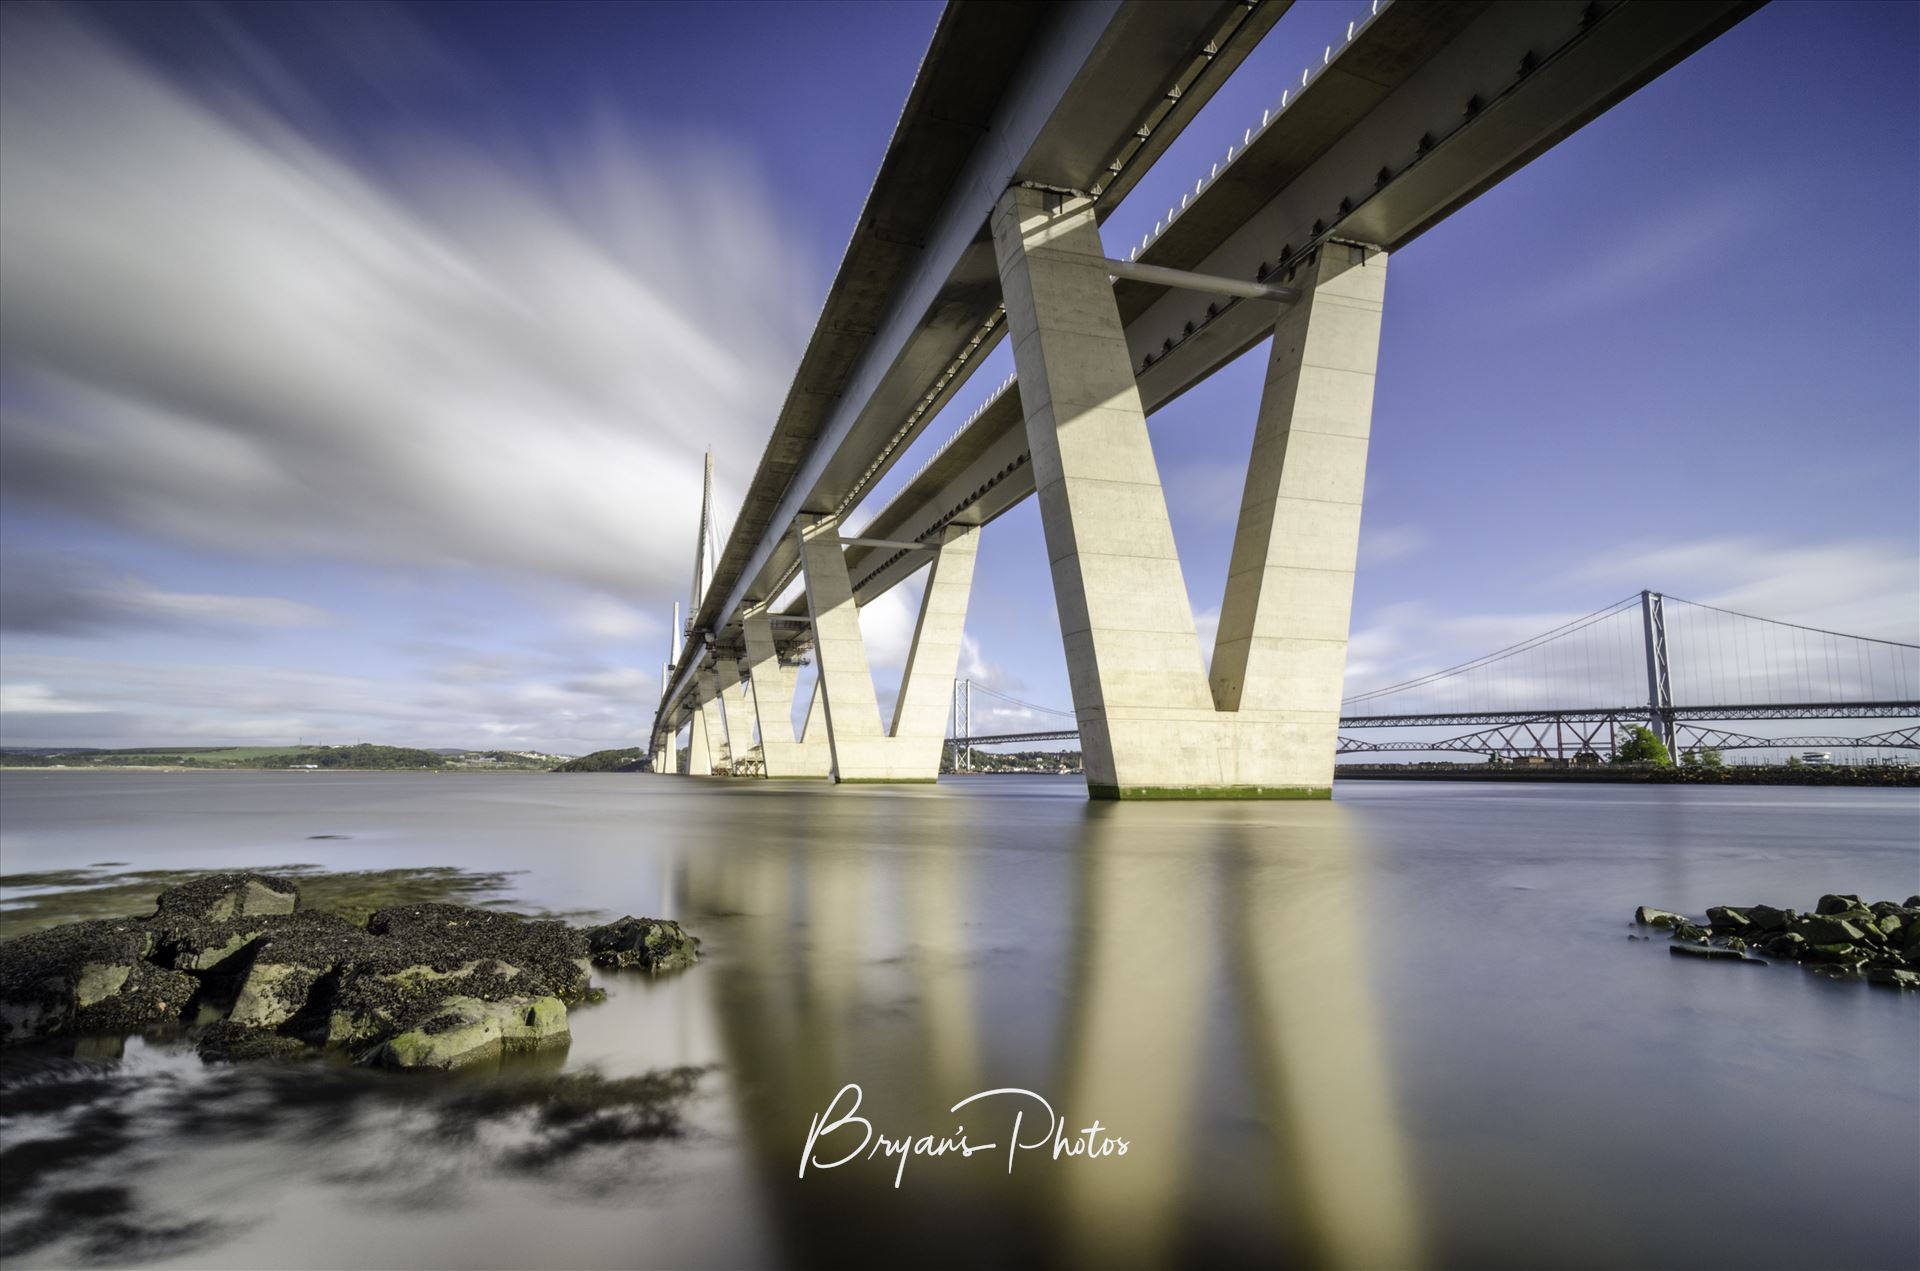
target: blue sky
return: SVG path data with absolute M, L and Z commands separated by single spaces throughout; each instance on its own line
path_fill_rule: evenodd
M 6 745 L 308 740 L 588 749 L 634 742 L 651 717 L 671 601 L 686 597 L 702 450 L 716 448 L 723 519 L 731 519 L 938 15 L 937 5 L 210 6 L 160 20 L 151 6 L 7 7 L 0 94 L 0 728 Z M 1349 681 L 1356 689 L 1461 660 L 1648 586 L 1750 612 L 1911 641 L 1920 637 L 1920 300 L 1920 8 L 1776 2 L 1404 250 L 1391 263 Z M 1217 608 L 1264 353 L 1258 349 L 1151 420 L 1194 607 L 1204 629 Z M 968 673 L 1034 702 L 1069 705 L 1036 514 L 1029 503 L 986 531 L 968 629 Z M 1124 249 L 1368 6 L 1362 1 L 1297 4 L 1106 227 Z M 896 679 L 911 611 L 905 594 L 868 612 L 879 677 Z M 925 435 L 935 446 L 1009 369 L 1002 349 Z

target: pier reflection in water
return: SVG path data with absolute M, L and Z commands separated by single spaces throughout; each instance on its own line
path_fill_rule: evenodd
M 1114 1266 L 1276 1257 L 1291 1265 L 1414 1266 L 1422 1262 L 1417 1207 L 1400 1138 L 1390 1060 L 1381 1039 L 1366 942 L 1365 845 L 1349 810 L 1329 803 L 1223 807 L 1034 804 L 1028 810 L 1060 832 L 1037 835 L 1018 795 L 1003 800 L 843 796 L 810 805 L 787 833 L 748 838 L 688 860 L 686 905 L 729 949 L 706 966 L 739 1113 L 787 1247 L 820 1262 L 858 1250 L 904 1257 Z M 862 1087 L 861 1114 L 888 1137 L 954 1134 L 999 1147 L 972 1157 L 925 1157 L 885 1158 L 798 1174 L 807 1127 L 849 1081 Z M 966 1095 L 1004 1087 L 1035 1091 L 1065 1119 L 1071 1140 L 1095 1121 L 1130 1145 L 1125 1156 L 1055 1158 L 1044 1148 L 1006 1156 L 1013 1112 L 1026 1109 L 1021 1141 L 1034 1142 L 1038 1105 L 1014 1095 L 951 1113 Z M 817 1161 L 843 1157 L 862 1137 L 853 1127 L 819 1144 Z

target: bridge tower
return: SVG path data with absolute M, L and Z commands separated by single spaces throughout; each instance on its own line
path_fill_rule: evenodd
M 1287 281 L 1299 296 L 1277 317 L 1210 673 L 1204 666 L 1134 372 L 1091 200 L 1016 186 L 1001 196 L 991 223 L 1090 794 L 1107 798 L 1327 797 L 1331 791 L 1387 260 L 1378 249 L 1327 241 L 1290 262 Z
M 1641 598 L 1649 699 L 1648 710 L 1649 726 L 1661 740 L 1674 761 L 1679 760 L 1669 669 L 1663 595 L 1642 589 Z

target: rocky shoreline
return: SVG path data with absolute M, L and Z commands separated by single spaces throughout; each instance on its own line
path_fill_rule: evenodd
M 694 964 L 700 943 L 672 921 L 630 917 L 586 928 L 455 904 L 419 903 L 376 909 L 359 925 L 335 914 L 302 908 L 298 885 L 289 878 L 253 873 L 209 874 L 160 893 L 152 916 L 100 919 L 48 928 L 0 943 L 0 1047 L 51 1037 L 154 1033 L 190 1036 L 208 1061 L 293 1057 L 331 1052 L 361 1064 L 405 1070 L 444 1070 L 513 1051 L 551 1046 L 568 1040 L 567 1008 L 602 994 L 591 985 L 593 965 L 664 973 Z
M 1857 894 L 1830 894 L 1821 896 L 1808 914 L 1767 905 L 1710 907 L 1701 922 L 1674 911 L 1642 906 L 1635 913 L 1635 924 L 1665 929 L 1673 937 L 1672 956 L 1766 964 L 1759 954 L 1800 963 L 1809 970 L 1835 978 L 1864 978 L 1873 985 L 1902 989 L 1920 989 L 1920 894 L 1900 903 L 1888 901 L 1865 902 Z

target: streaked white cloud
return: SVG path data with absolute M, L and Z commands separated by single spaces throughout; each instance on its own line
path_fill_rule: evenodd
M 1430 543 L 1431 537 L 1425 530 L 1414 526 L 1376 526 L 1363 524 L 1358 550 L 1358 564 L 1363 567 L 1377 566 L 1418 553 Z
M 333 625 L 338 619 L 320 607 L 283 597 L 200 593 L 166 590 L 140 578 L 115 574 L 99 562 L 28 557 L 10 552 L 0 564 L 0 629 L 17 633 L 78 636 L 107 634 L 131 628 L 169 627 L 190 630 L 221 628 L 284 630 Z
M 51 716 L 100 713 L 108 708 L 93 703 L 65 697 L 43 683 L 29 682 L 0 683 L 0 720 L 11 715 Z
M 806 278 L 797 276 L 766 193 L 726 158 L 665 153 L 612 127 L 590 128 L 539 177 L 438 136 L 415 142 L 398 178 L 383 177 L 244 97 L 198 98 L 52 10 L 11 16 L 0 64 L 0 364 L 12 388 L 0 425 L 0 480 L 8 496 L 207 549 L 517 573 L 623 594 L 681 590 L 706 444 L 750 456 L 773 419 L 807 323 Z M 720 502 L 732 506 L 748 472 L 722 471 Z

